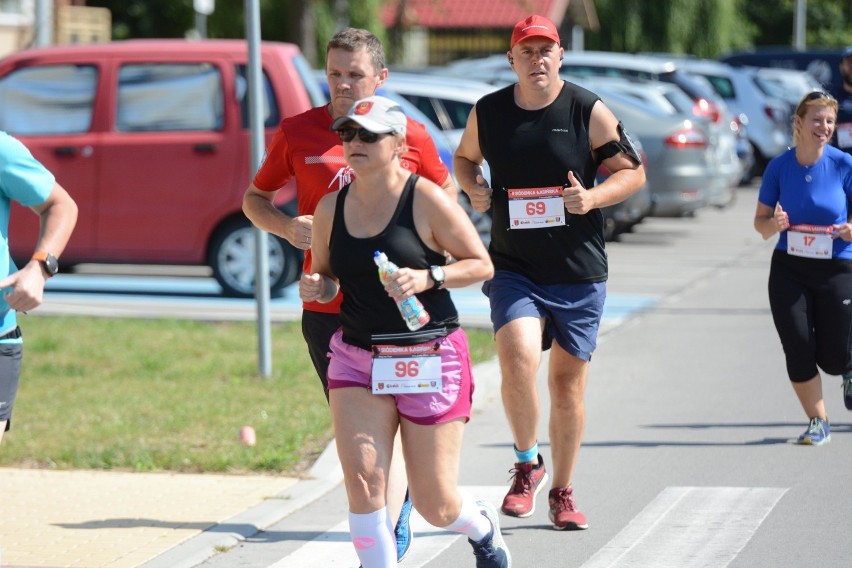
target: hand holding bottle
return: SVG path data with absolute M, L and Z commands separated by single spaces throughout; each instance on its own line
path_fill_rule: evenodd
M 414 295 L 402 298 L 398 296 L 394 296 L 398 308 L 409 329 L 413 331 L 419 329 L 429 322 L 430 316 L 418 299 Z M 392 275 L 399 270 L 398 266 L 388 260 L 387 255 L 377 250 L 374 255 L 374 262 L 377 264 L 380 281 L 387 286 L 393 281 Z

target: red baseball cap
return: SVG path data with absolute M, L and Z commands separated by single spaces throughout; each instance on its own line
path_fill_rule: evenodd
M 510 49 L 520 42 L 531 37 L 542 37 L 550 39 L 558 44 L 561 44 L 559 34 L 555 25 L 550 19 L 537 15 L 533 15 L 515 24 L 510 45 Z

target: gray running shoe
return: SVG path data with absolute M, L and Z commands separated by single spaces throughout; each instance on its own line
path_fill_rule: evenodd
M 829 442 L 831 439 L 829 422 L 818 417 L 814 417 L 810 421 L 807 431 L 798 438 L 798 444 L 819 446 Z

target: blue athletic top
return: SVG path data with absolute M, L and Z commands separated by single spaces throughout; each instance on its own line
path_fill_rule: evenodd
M 55 183 L 54 176 L 36 160 L 25 146 L 4 132 L 0 131 L 0 278 L 4 278 L 18 270 L 10 256 L 8 240 L 8 225 L 10 217 L 10 207 L 13 200 L 27 207 L 39 205 L 45 202 L 49 196 Z M 12 330 L 17 326 L 15 310 L 10 309 L 4 298 L 4 294 L 0 290 L 0 336 Z
M 758 198 L 759 202 L 773 208 L 779 203 L 788 216 L 791 225 L 806 224 L 825 226 L 846 223 L 849 218 L 849 205 L 852 198 L 852 155 L 827 145 L 818 161 L 810 166 L 802 166 L 797 162 L 794 147 L 770 161 L 765 170 Z M 833 242 L 833 258 L 852 259 L 852 243 L 836 238 Z M 775 249 L 787 251 L 787 232 L 781 233 Z

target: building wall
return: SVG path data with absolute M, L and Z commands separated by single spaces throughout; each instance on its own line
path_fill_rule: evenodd
M 105 42 L 111 40 L 111 14 L 109 9 L 83 6 L 81 0 L 53 0 L 54 7 L 51 21 L 53 25 L 52 43 L 59 45 L 81 43 Z M 0 0 L 0 57 L 32 45 L 34 38 L 36 0 Z
M 28 45 L 32 40 L 32 33 L 35 9 L 34 0 L 6 0 L 0 4 L 0 56 L 19 50 Z

